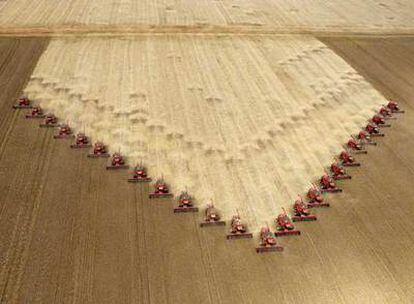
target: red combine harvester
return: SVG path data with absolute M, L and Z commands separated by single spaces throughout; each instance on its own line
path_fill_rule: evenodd
M 279 251 L 283 251 L 283 247 L 278 245 L 277 246 L 277 241 L 274 233 L 270 231 L 269 227 L 268 226 L 266 227 L 262 227 L 260 233 L 260 242 L 259 247 L 256 247 L 256 252 L 259 253 L 270 252 Z
M 315 215 L 311 215 L 309 210 L 306 206 L 301 197 L 299 196 L 297 200 L 295 202 L 293 208 L 294 212 L 294 216 L 292 216 L 292 218 L 293 222 L 300 221 L 314 221 L 318 219 Z
M 395 101 L 389 101 L 388 105 L 387 103 L 387 108 L 390 109 L 392 113 L 405 113 L 405 111 L 400 109 L 400 108 L 397 102 Z
M 105 145 L 101 142 L 96 142 L 94 145 L 93 151 L 87 155 L 89 156 L 87 157 L 94 158 L 107 158 L 110 156 Z
M 57 135 L 56 133 L 54 136 L 55 139 L 62 139 L 73 138 L 74 136 L 70 127 L 66 124 L 63 124 L 59 126 L 59 130 Z
M 337 188 L 337 186 L 334 180 L 325 172 L 325 174 L 320 178 L 321 192 L 324 193 L 326 192 L 331 193 L 342 192 L 342 189 Z
M 132 183 L 147 182 L 151 182 L 152 180 L 151 178 L 147 176 L 147 172 L 145 167 L 142 164 L 135 166 L 132 178 L 130 178 L 129 177 L 128 182 Z
M 58 126 L 58 120 L 56 116 L 52 114 L 47 114 L 44 119 L 44 122 L 39 125 L 40 127 L 47 128 L 53 128 Z
M 352 153 L 359 154 L 367 154 L 367 152 L 368 151 L 364 150 L 363 146 L 360 141 L 357 140 L 353 138 L 351 138 L 347 143 L 346 147 L 350 149 Z
M 332 176 L 334 180 L 338 180 L 351 179 L 352 177 L 345 172 L 344 168 L 342 168 L 336 161 L 331 164 L 330 169 Z
M 369 122 L 365 128 L 365 129 L 371 137 L 383 137 L 386 136 L 382 133 L 380 131 L 379 126 L 372 122 Z
M 129 168 L 129 166 L 125 164 L 125 160 L 123 156 L 119 153 L 114 153 L 112 156 L 112 158 L 109 165 L 106 166 L 107 171 L 108 170 L 112 170 L 127 169 Z
M 385 118 L 386 119 L 395 119 L 397 118 L 392 115 L 392 110 L 387 107 L 383 106 L 379 109 L 378 114 Z
M 342 151 L 340 155 L 339 154 L 339 158 L 343 166 L 348 167 L 353 167 L 360 166 L 360 163 L 356 162 L 353 156 L 352 156 L 346 151 Z
M 279 213 L 278 217 L 275 219 L 276 225 L 276 229 L 275 236 L 277 237 L 281 236 L 296 235 L 300 235 L 300 231 L 295 229 L 294 225 L 292 221 L 286 212 L 282 207 L 283 211 L 280 215 Z
M 26 97 L 21 97 L 17 100 L 16 104 L 12 106 L 14 110 L 15 109 L 30 109 L 32 108 L 31 101 Z
M 92 146 L 89 141 L 88 137 L 83 133 L 78 133 L 76 136 L 76 138 L 75 143 L 70 145 L 71 148 L 74 149 L 91 148 Z
M 161 198 L 172 197 L 173 195 L 173 194 L 169 192 L 169 189 L 167 185 L 164 181 L 163 178 L 157 180 L 154 186 L 154 192 L 153 192 L 149 194 L 149 198 Z
M 319 207 L 328 207 L 331 205 L 330 204 L 325 202 L 324 199 L 323 195 L 316 185 L 314 184 L 313 183 L 310 189 L 309 189 L 307 193 L 307 197 L 309 200 L 307 206 L 308 208 Z
M 41 119 L 45 118 L 45 115 L 41 107 L 40 106 L 36 106 L 31 108 L 33 109 L 30 111 L 30 114 L 27 114 L 25 115 L 26 119 Z
M 193 206 L 193 198 L 189 195 L 187 191 L 182 191 L 179 197 L 178 198 L 178 203 L 179 203 L 178 207 L 174 208 L 174 213 L 187 212 L 198 212 L 198 208 Z
M 358 133 L 357 137 L 357 141 L 358 139 L 362 144 L 377 145 L 377 143 L 372 141 L 370 134 L 366 131 L 362 130 Z
M 386 124 L 384 117 L 380 116 L 382 115 L 376 114 L 372 117 L 371 121 L 377 125 L 379 126 L 377 127 L 388 127 L 392 126 L 390 124 Z
M 206 209 L 205 212 L 205 218 L 203 222 L 201 223 L 200 224 L 201 227 L 219 225 L 225 225 L 225 222 L 221 220 L 221 216 L 218 211 L 213 205 L 214 204 L 209 204 Z
M 253 237 L 253 234 L 248 232 L 247 229 L 247 225 L 241 221 L 239 214 L 232 216 L 231 225 L 231 229 L 229 233 L 228 235 L 227 233 L 227 239 L 232 240 L 232 239 L 251 238 Z

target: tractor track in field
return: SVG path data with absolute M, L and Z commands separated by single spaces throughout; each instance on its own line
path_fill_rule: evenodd
M 407 27 L 398 29 L 374 29 L 352 28 L 346 28 L 334 30 L 330 28 L 325 29 L 318 27 L 311 29 L 308 27 L 286 27 L 280 28 L 249 26 L 187 26 L 132 26 L 128 27 L 124 26 L 101 26 L 85 25 L 87 26 L 71 27 L 54 26 L 52 27 L 4 27 L 0 29 L 0 37 L 16 37 L 61 38 L 87 38 L 93 38 L 91 37 L 103 38 L 137 36 L 187 35 L 220 36 L 282 36 L 303 35 L 323 37 L 344 37 L 355 38 L 374 37 L 378 38 L 389 37 L 414 37 L 414 28 Z
M 317 223 L 298 223 L 303 236 L 280 239 L 286 250 L 282 253 L 257 255 L 254 250 L 258 239 L 229 242 L 225 238 L 228 227 L 198 228 L 201 214 L 173 214 L 171 200 L 148 200 L 149 185 L 131 185 L 126 183 L 127 173 L 104 171 L 105 160 L 86 159 L 86 151 L 72 151 L 68 141 L 52 140 L 53 131 L 37 128 L 37 121 L 24 120 L 22 111 L 11 111 L 13 101 L 24 87 L 39 54 L 47 44 L 46 40 L 23 39 L 17 43 L 12 39 L 0 39 L 0 49 L 7 50 L 7 44 L 12 50 L 0 54 L 14 54 L 15 60 L 7 60 L 0 71 L 0 84 L 9 81 L 5 91 L 0 91 L 0 130 L 1 147 L 0 162 L 0 283 L 1 301 L 11 303 L 232 303 L 236 299 L 241 303 L 411 303 L 414 299 L 412 276 L 414 272 L 414 222 L 413 188 L 414 138 L 414 84 L 411 76 L 414 71 L 414 61 L 409 55 L 414 52 L 414 39 L 387 39 L 335 38 L 321 39 L 340 55 L 387 97 L 399 100 L 406 113 L 398 115 L 391 128 L 384 130 L 386 137 L 378 139 L 378 147 L 368 147 L 368 155 L 358 157 L 362 164 L 361 168 L 350 168 L 353 180 L 343 183 L 344 194 L 330 195 L 331 208 L 317 211 L 319 217 Z M 13 78 L 6 72 L 14 70 Z

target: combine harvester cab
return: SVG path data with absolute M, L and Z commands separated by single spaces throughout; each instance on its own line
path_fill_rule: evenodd
M 280 251 L 278 252 L 283 251 L 283 247 L 278 245 L 277 246 L 277 242 L 276 237 L 274 233 L 270 231 L 269 227 L 268 226 L 266 227 L 262 227 L 260 233 L 260 243 L 258 247 L 256 247 L 256 252 L 259 253 L 271 252 Z
M 12 106 L 14 110 L 15 109 L 31 109 L 32 107 L 31 102 L 28 97 L 22 96 L 17 100 L 16 104 Z
M 376 114 L 372 117 L 371 121 L 380 127 L 380 128 L 385 127 L 391 127 L 391 125 L 386 123 L 386 122 L 385 118 L 382 115 Z
M 392 113 L 405 113 L 405 111 L 400 109 L 400 108 L 397 102 L 392 100 L 390 100 L 387 105 L 386 107 L 391 110 Z
M 30 112 L 30 114 L 26 114 L 25 117 L 27 119 L 44 119 L 46 116 L 43 111 L 41 107 L 39 106 L 34 106 Z
M 310 211 L 305 204 L 300 196 L 299 196 L 297 200 L 295 202 L 293 207 L 294 215 L 292 216 L 292 220 L 293 222 L 302 221 L 316 221 L 317 219 L 316 215 L 311 215 Z
M 393 116 L 392 110 L 385 106 L 383 106 L 379 109 L 378 114 L 381 116 L 386 120 L 390 120 L 395 119 L 397 118 Z
M 173 195 L 174 194 L 170 193 L 168 185 L 165 183 L 163 178 L 157 180 L 154 186 L 154 192 L 150 193 L 149 196 L 150 199 L 157 198 L 163 198 L 172 197 Z
M 91 148 L 92 146 L 89 141 L 88 137 L 83 133 L 78 133 L 76 136 L 76 138 L 75 143 L 70 145 L 70 146 L 72 149 L 76 149 Z
M 366 125 L 365 130 L 371 137 L 383 137 L 386 135 L 382 133 L 381 133 L 380 129 L 378 125 L 372 122 L 370 122 Z
M 58 127 L 58 120 L 56 116 L 52 114 L 47 114 L 44 119 L 43 124 L 42 122 L 39 126 L 43 128 L 53 128 Z
M 58 133 L 54 135 L 54 138 L 57 139 L 63 139 L 74 138 L 74 136 L 70 127 L 66 124 L 63 124 L 59 126 L 59 128 Z
M 222 219 L 221 221 L 221 216 L 217 209 L 215 208 L 213 204 L 209 204 L 206 209 L 205 212 L 205 218 L 203 222 L 201 223 L 200 224 L 201 227 L 223 225 L 225 225 L 225 223 Z
M 335 182 L 332 177 L 329 176 L 328 173 L 325 172 L 325 173 L 320 179 L 321 192 L 324 193 L 333 193 L 342 192 L 342 189 L 338 188 Z
M 232 216 L 231 225 L 231 227 L 230 231 L 227 235 L 227 239 L 229 240 L 247 238 L 252 238 L 253 234 L 249 232 L 248 233 L 247 225 L 241 221 L 239 214 Z
M 376 146 L 378 144 L 372 140 L 371 136 L 367 131 L 363 130 L 361 130 L 356 137 L 356 139 L 360 141 L 362 144 L 367 145 L 372 145 Z
M 347 148 L 354 154 L 367 154 L 367 152 L 364 148 L 362 142 L 354 138 L 352 138 L 348 140 L 348 141 L 345 148 Z
M 322 193 L 318 187 L 314 184 L 313 183 L 311 187 L 308 191 L 307 194 L 308 202 L 307 207 L 309 208 L 322 207 L 329 207 L 330 205 L 329 203 L 325 202 L 325 200 Z
M 107 170 L 115 170 L 128 169 L 129 167 L 130 166 L 126 165 L 124 157 L 119 153 L 114 153 L 110 162 L 106 167 Z
M 340 180 L 351 179 L 352 177 L 346 173 L 345 169 L 341 166 L 340 166 L 338 162 L 335 161 L 331 164 L 330 169 L 331 173 L 334 180 Z
M 286 212 L 284 208 L 283 210 L 284 211 L 280 214 L 279 214 L 275 220 L 276 224 L 276 229 L 275 236 L 277 237 L 293 235 L 299 235 L 302 233 L 298 230 L 295 230 L 295 226 L 294 226 L 293 222 Z
M 339 156 L 339 158 L 341 162 L 342 166 L 347 167 L 355 167 L 360 166 L 360 163 L 355 161 L 354 157 L 350 155 L 350 153 L 345 150 L 344 151 L 343 150 Z
M 145 167 L 141 164 L 139 165 L 137 165 L 134 169 L 132 177 L 128 179 L 128 182 L 133 183 L 147 182 L 151 182 L 152 180 L 151 178 L 147 176 L 147 171 Z
M 198 208 L 193 206 L 195 205 L 193 203 L 193 198 L 189 195 L 187 191 L 182 191 L 178 198 L 178 206 L 174 208 L 174 213 L 193 212 L 198 212 Z
M 88 154 L 88 157 L 93 158 L 109 158 L 110 156 L 105 145 L 101 142 L 96 142 L 94 145 L 94 147 L 91 153 Z

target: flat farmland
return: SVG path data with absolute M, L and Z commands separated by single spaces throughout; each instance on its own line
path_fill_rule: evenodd
M 332 208 L 318 211 L 319 222 L 298 224 L 303 233 L 300 237 L 284 238 L 279 241 L 286 248 L 283 253 L 257 255 L 254 250 L 258 239 L 231 242 L 224 239 L 228 228 L 199 229 L 200 214 L 172 214 L 173 202 L 168 200 L 148 201 L 148 185 L 128 185 L 126 172 L 106 172 L 103 168 L 106 161 L 86 159 L 85 151 L 73 151 L 68 148 L 69 142 L 52 140 L 53 131 L 38 128 L 36 122 L 24 120 L 23 113 L 10 110 L 14 100 L 27 85 L 34 66 L 47 44 L 47 40 L 1 39 L 0 82 L 3 86 L 0 95 L 0 141 L 0 279 L 1 301 L 5 303 L 196 303 L 324 303 L 412 303 L 414 299 L 413 272 L 413 181 L 414 145 L 413 82 L 414 62 L 410 55 L 414 50 L 414 39 L 322 39 L 325 43 L 340 55 L 375 88 L 386 97 L 398 99 L 407 112 L 394 122 L 376 147 L 370 147 L 367 156 L 361 156 L 362 168 L 352 169 L 353 180 L 343 184 L 345 193 L 329 197 Z
M 183 0 L 179 1 L 163 0 L 145 0 L 141 1 L 127 0 L 116 1 L 104 0 L 71 0 L 60 2 L 45 0 L 32 1 L 28 0 L 8 1 L 0 1 L 0 34 L 15 35 L 58 35 L 97 34 L 101 35 L 139 33 L 189 33 L 264 33 L 287 33 L 296 32 L 303 33 L 326 32 L 347 33 L 351 32 L 376 34 L 385 33 L 396 33 L 403 34 L 412 33 L 414 26 L 413 15 L 414 3 L 409 0 L 384 0 L 380 1 L 370 0 L 361 1 L 355 0 L 344 1 L 336 0 L 327 1 L 321 0 L 291 1 L 263 0 L 252 1 L 228 0 Z
M 227 220 L 238 211 L 254 232 L 267 223 L 271 223 L 282 207 L 290 208 L 297 195 L 305 195 L 311 183 L 316 181 L 342 149 L 342 145 L 366 123 L 386 100 L 348 64 L 317 39 L 306 36 L 279 37 L 211 36 L 187 36 L 167 35 L 149 37 L 70 39 L 53 39 L 39 61 L 24 92 L 48 111 L 69 122 L 74 131 L 84 131 L 94 140 L 104 141 L 111 151 L 120 151 L 131 166 L 143 161 L 152 177 L 158 178 L 162 176 L 176 195 L 186 189 L 196 198 L 198 205 L 205 206 L 211 199 Z

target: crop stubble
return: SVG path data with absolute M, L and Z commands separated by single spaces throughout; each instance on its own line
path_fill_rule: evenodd
M 153 178 L 164 176 L 175 194 L 185 189 L 195 196 L 199 205 L 204 206 L 211 198 L 227 220 L 238 210 L 254 231 L 266 222 L 270 223 L 282 206 L 287 207 L 317 179 L 350 135 L 358 130 L 386 99 L 376 91 L 354 70 L 324 45 L 312 37 L 211 37 L 167 35 L 163 37 L 150 37 L 115 39 L 54 39 L 38 64 L 25 91 L 27 95 L 58 116 L 68 121 L 75 130 L 83 130 L 95 140 L 102 140 L 114 151 L 122 151 L 132 166 L 143 160 Z

